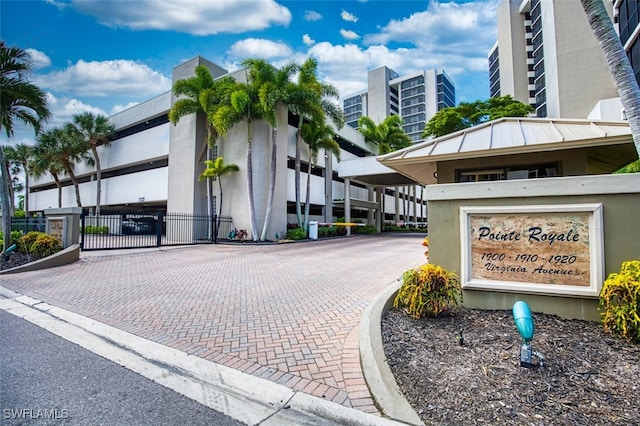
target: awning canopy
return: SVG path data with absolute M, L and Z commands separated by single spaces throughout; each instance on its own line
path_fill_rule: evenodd
M 436 183 L 434 177 L 436 162 L 527 153 L 608 146 L 633 143 L 628 123 L 624 121 L 614 122 L 574 119 L 506 118 L 502 118 L 484 124 L 420 143 L 404 149 L 376 157 L 382 164 L 422 184 Z
M 377 159 L 377 157 L 363 157 L 355 159 L 342 161 L 338 164 L 338 175 L 342 178 L 348 178 L 369 185 L 381 187 L 387 187 L 408 185 L 412 185 L 418 183 L 414 180 L 380 163 Z M 435 163 L 430 166 L 435 172 Z

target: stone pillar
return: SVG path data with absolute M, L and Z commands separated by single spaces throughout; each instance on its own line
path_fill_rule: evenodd
M 46 220 L 46 233 L 61 240 L 64 249 L 74 244 L 79 244 L 80 234 L 80 220 L 82 213 L 82 208 L 78 207 L 70 207 L 68 208 L 46 209 L 44 213 Z

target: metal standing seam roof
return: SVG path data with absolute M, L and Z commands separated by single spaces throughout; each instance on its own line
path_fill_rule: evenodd
M 578 119 L 502 118 L 484 124 L 427 141 L 377 158 L 384 165 L 402 172 L 394 166 L 418 162 L 429 162 L 534 152 L 559 150 L 627 143 L 631 142 L 631 134 L 628 123 L 624 121 L 610 122 Z

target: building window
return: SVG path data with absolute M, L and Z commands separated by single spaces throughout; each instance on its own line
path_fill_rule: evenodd
M 406 107 L 414 105 L 425 102 L 425 95 L 420 95 L 422 96 L 418 96 L 407 99 L 403 99 L 402 103 L 402 107 Z
M 456 170 L 456 182 L 481 182 L 501 180 L 532 179 L 539 178 L 554 177 L 558 176 L 559 167 L 557 163 L 546 164 L 527 166 L 518 166 L 499 168 L 468 170 Z
M 401 82 L 401 88 L 402 90 L 414 87 L 420 85 L 424 85 L 424 76 L 421 75 Z
M 413 96 L 425 93 L 425 89 L 424 85 L 421 85 L 408 90 L 403 90 L 402 93 L 402 97 L 404 98 Z
M 357 105 L 362 103 L 361 97 L 360 95 L 345 99 L 343 102 L 343 107 L 345 108 L 350 106 Z
M 404 123 L 406 124 L 410 124 L 419 122 L 423 122 L 427 119 L 424 113 L 414 115 L 408 116 L 403 117 Z
M 406 126 L 408 125 L 403 126 L 403 130 L 408 134 L 413 133 L 420 132 L 424 129 L 425 123 L 423 122 L 421 123 L 414 124 Z
M 402 116 L 406 116 L 426 111 L 425 110 L 425 106 L 424 104 L 420 104 L 418 105 L 402 109 Z

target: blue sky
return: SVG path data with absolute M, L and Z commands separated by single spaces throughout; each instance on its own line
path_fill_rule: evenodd
M 488 98 L 487 54 L 496 39 L 495 13 L 498 0 L 347 1 L 321 0 L 60 0 L 0 0 L 0 36 L 8 45 L 23 48 L 31 54 L 35 66 L 31 79 L 48 94 L 53 117 L 51 127 L 69 121 L 73 114 L 84 111 L 110 115 L 171 89 L 171 69 L 184 61 L 200 55 L 230 71 L 238 70 L 240 61 L 248 57 L 263 57 L 278 66 L 293 60 L 300 63 L 311 55 L 318 60 L 320 77 L 338 88 L 342 96 L 365 88 L 367 71 L 386 65 L 402 75 L 421 69 L 444 69 L 456 84 L 456 103 Z M 0 136 L 0 143 L 33 143 L 33 134 L 17 128 L 15 135 L 9 142 L 4 134 Z

